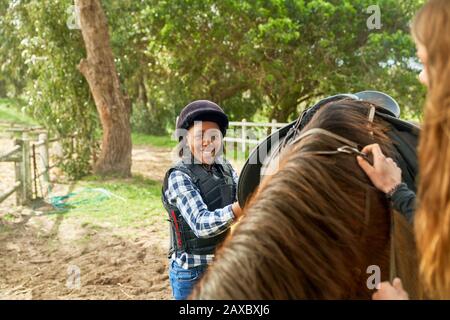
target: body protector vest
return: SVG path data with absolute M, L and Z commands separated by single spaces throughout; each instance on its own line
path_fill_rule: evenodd
M 224 240 L 229 231 L 223 232 L 213 237 L 205 238 L 200 238 L 196 236 L 194 232 L 181 214 L 178 208 L 167 200 L 165 193 L 168 187 L 168 178 L 173 171 L 178 170 L 188 175 L 200 191 L 201 196 L 209 211 L 213 211 L 217 209 L 223 208 L 233 203 L 236 198 L 236 185 L 233 179 L 233 175 L 231 166 L 227 161 L 223 164 L 213 164 L 208 168 L 200 164 L 186 164 L 181 161 L 167 171 L 164 180 L 162 190 L 162 202 L 169 215 L 171 240 L 171 248 L 169 252 L 169 257 L 175 252 L 185 252 L 191 254 L 200 255 L 213 254 L 217 246 Z

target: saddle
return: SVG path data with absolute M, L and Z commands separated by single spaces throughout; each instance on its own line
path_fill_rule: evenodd
M 416 191 L 416 185 L 415 181 L 418 173 L 418 162 L 416 152 L 420 130 L 418 126 L 405 120 L 399 119 L 400 111 L 398 103 L 391 97 L 384 93 L 376 91 L 364 91 L 354 94 L 341 94 L 335 95 L 322 99 L 312 106 L 304 110 L 298 119 L 283 127 L 270 135 L 257 146 L 251 153 L 242 168 L 238 184 L 238 200 L 241 207 L 243 207 L 251 194 L 255 191 L 259 184 L 266 165 L 277 156 L 283 147 L 298 136 L 299 132 L 307 125 L 317 111 L 325 105 L 331 102 L 345 99 L 366 100 L 380 107 L 376 109 L 374 116 L 382 118 L 390 125 L 390 129 L 387 135 L 392 140 L 399 157 L 395 159 L 403 173 L 403 179 L 411 190 Z

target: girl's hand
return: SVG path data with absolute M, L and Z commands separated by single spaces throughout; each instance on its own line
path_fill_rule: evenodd
M 388 282 L 383 282 L 379 285 L 379 289 L 373 294 L 372 299 L 375 300 L 408 300 L 409 298 L 408 294 L 403 288 L 401 280 L 399 278 L 395 278 L 392 285 Z
M 232 204 L 232 210 L 237 220 L 238 219 L 239 219 L 242 214 L 242 210 L 238 202 L 237 201 Z
M 378 144 L 372 144 L 363 148 L 362 152 L 366 154 L 372 153 L 374 161 L 373 166 L 360 156 L 357 156 L 358 163 L 368 176 L 377 189 L 385 193 L 387 193 L 393 189 L 396 186 L 402 182 L 401 178 L 401 169 L 397 165 L 392 158 L 387 158 L 382 152 Z

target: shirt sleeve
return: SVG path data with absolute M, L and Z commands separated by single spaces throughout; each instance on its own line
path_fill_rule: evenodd
M 232 170 L 233 179 L 236 185 L 238 184 L 239 177 L 235 170 L 234 169 L 233 167 Z
M 173 171 L 170 175 L 168 181 L 168 188 L 166 192 L 166 196 L 169 202 L 175 205 L 179 210 L 181 214 L 198 238 L 208 238 L 219 234 L 227 230 L 234 220 L 234 216 L 231 205 L 213 211 L 209 211 L 201 196 L 200 191 L 188 175 L 180 171 Z
M 392 204 L 394 209 L 398 211 L 411 223 L 413 223 L 415 209 L 416 203 L 416 194 L 408 188 L 406 184 L 402 183 L 396 191 L 392 194 L 391 198 Z
M 236 171 L 230 166 L 232 170 L 232 172 L 233 180 L 236 186 L 236 192 L 235 201 L 237 201 L 237 189 L 239 177 Z

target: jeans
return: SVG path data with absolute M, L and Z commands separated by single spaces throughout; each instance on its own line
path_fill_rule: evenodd
M 169 275 L 170 283 L 172 288 L 173 296 L 176 300 L 186 300 L 192 291 L 196 283 L 198 282 L 205 271 L 207 266 L 199 266 L 192 268 L 186 270 L 182 268 L 173 260 L 171 260 L 169 268 Z

